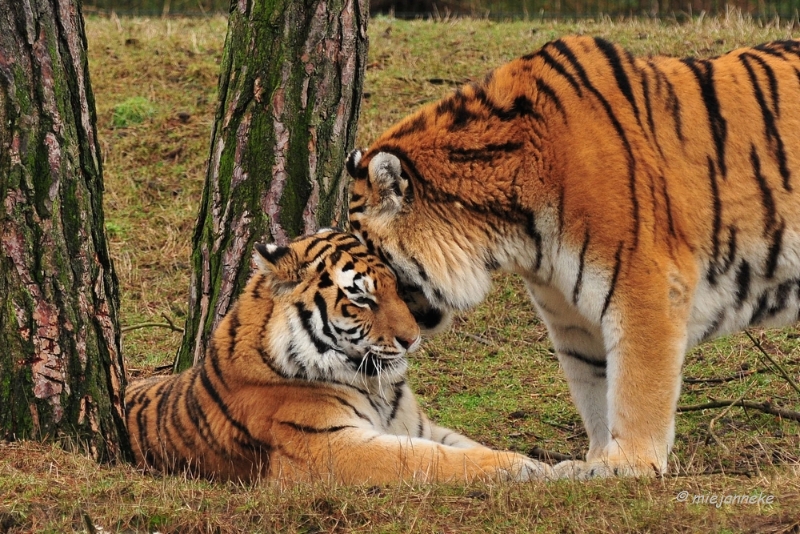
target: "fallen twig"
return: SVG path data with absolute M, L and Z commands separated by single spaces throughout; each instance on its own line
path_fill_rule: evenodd
M 574 456 L 543 449 L 537 446 L 532 449 L 528 452 L 528 456 L 541 460 L 546 461 L 559 461 L 574 460 Z
M 686 384 L 702 384 L 704 383 L 709 384 L 724 383 L 742 379 L 755 374 L 765 373 L 772 370 L 768 368 L 761 368 L 754 370 L 746 371 L 744 370 L 740 371 L 735 375 L 725 377 L 707 378 L 684 378 L 683 381 Z
M 793 411 L 778 407 L 773 406 L 770 402 L 758 402 L 745 400 L 741 399 L 733 399 L 717 400 L 702 404 L 696 405 L 680 406 L 676 409 L 679 413 L 719 408 L 726 408 L 734 406 L 754 409 L 769 414 L 779 416 L 786 419 L 800 421 L 800 412 Z
M 473 334 L 466 332 L 461 332 L 462 335 L 473 340 L 486 345 L 491 346 L 496 346 L 496 343 L 486 338 Z
M 166 323 L 148 322 L 126 326 L 121 328 L 121 332 L 128 332 L 134 330 L 153 327 L 166 328 L 176 332 L 183 333 L 184 329 L 175 325 L 171 318 L 164 313 L 162 313 L 162 317 L 168 322 Z
M 786 370 L 761 346 L 760 342 L 751 335 L 749 331 L 745 331 L 745 333 L 754 345 L 760 352 L 780 373 L 784 378 L 799 395 L 800 393 L 800 388 L 794 381 Z

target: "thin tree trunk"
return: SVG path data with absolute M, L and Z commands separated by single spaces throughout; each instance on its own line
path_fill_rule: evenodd
M 366 62 L 368 0 L 279 0 L 273 1 L 233 0 L 219 83 L 219 98 L 203 197 L 194 236 L 189 310 L 183 341 L 174 365 L 177 372 L 203 359 L 209 337 L 246 282 L 250 271 L 250 256 L 254 243 L 272 240 L 284 244 L 289 238 L 345 221 L 346 180 L 342 176 L 347 153 L 353 146 Z
M 0 235 L 0 439 L 32 438 L 71 441 L 102 461 L 129 453 L 123 415 L 122 391 L 125 373 L 120 351 L 117 281 L 105 240 L 102 200 L 102 169 L 96 131 L 95 107 L 88 76 L 86 44 L 79 0 L 0 0 Z

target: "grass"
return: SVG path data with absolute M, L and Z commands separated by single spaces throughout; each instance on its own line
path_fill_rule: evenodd
M 0 532 L 34 532 L 103 531 L 218 532 L 621 532 L 787 532 L 800 530 L 800 424 L 751 410 L 736 408 L 679 413 L 672 476 L 653 481 L 625 480 L 514 485 L 406 486 L 374 488 L 298 487 L 291 490 L 151 476 L 126 465 L 102 466 L 57 446 L 32 443 L 0 444 Z M 87 22 L 91 72 L 104 159 L 107 232 L 121 284 L 122 322 L 127 326 L 171 320 L 180 325 L 186 312 L 191 237 L 201 192 L 216 99 L 216 83 L 226 23 L 223 18 L 185 19 L 90 18 Z M 491 446 L 529 452 L 534 446 L 576 456 L 585 451 L 588 442 L 545 333 L 518 279 L 500 275 L 490 299 L 471 313 L 457 318 L 451 331 L 427 342 L 413 359 L 410 377 L 424 407 L 434 419 Z M 674 21 L 493 22 L 482 20 L 400 21 L 382 17 L 370 21 L 370 55 L 358 142 L 363 147 L 402 116 L 465 81 L 482 78 L 489 69 L 565 33 L 589 33 L 621 43 L 637 54 L 713 55 L 739 46 L 798 34 L 784 23 L 758 24 L 733 16 L 679 24 Z M 699 380 L 684 384 L 680 405 L 694 405 L 722 398 L 768 401 L 800 411 L 799 395 L 765 363 L 746 336 L 734 336 L 698 348 L 686 357 L 685 377 Z M 171 361 L 181 336 L 167 327 L 126 330 L 122 344 L 131 377 L 149 374 Z M 800 374 L 800 352 L 796 328 L 752 332 L 795 378 Z M 748 505 L 691 503 L 695 494 L 706 499 L 737 495 L 774 496 L 773 502 Z M 762 371 L 719 383 L 707 381 L 714 378 L 733 378 L 741 371 Z M 689 502 L 678 502 L 682 491 L 689 495 Z

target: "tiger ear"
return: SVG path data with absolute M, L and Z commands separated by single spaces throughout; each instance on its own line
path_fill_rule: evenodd
M 356 149 L 351 151 L 347 158 L 345 167 L 347 171 L 351 178 L 357 178 L 357 167 L 361 160 L 362 156 L 362 152 L 360 149 Z
M 258 269 L 268 275 L 273 283 L 272 285 L 276 292 L 281 293 L 291 290 L 301 279 L 301 273 L 295 257 L 291 252 L 290 247 L 271 244 L 265 244 L 257 243 L 254 247 L 253 259 Z
M 369 179 L 373 186 L 378 192 L 380 200 L 380 212 L 384 214 L 393 215 L 397 213 L 402 209 L 403 205 L 411 196 L 410 181 L 403 171 L 401 163 L 398 157 L 388 152 L 378 152 L 369 163 L 368 173 Z

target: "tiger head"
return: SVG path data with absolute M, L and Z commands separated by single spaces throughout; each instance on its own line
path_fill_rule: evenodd
M 249 284 L 250 294 L 256 302 L 269 299 L 272 311 L 266 327 L 268 351 L 271 367 L 283 377 L 351 383 L 358 381 L 392 382 L 401 379 L 407 368 L 406 354 L 419 347 L 420 331 L 407 307 L 398 295 L 394 273 L 353 236 L 336 230 L 324 229 L 315 234 L 299 238 L 285 246 L 256 244 L 254 258 L 257 269 Z
M 347 168 L 352 178 L 349 218 L 352 231 L 376 254 L 395 271 L 402 295 L 425 334 L 438 332 L 447 326 L 454 312 L 469 309 L 484 300 L 491 287 L 491 271 L 519 252 L 507 249 L 500 236 L 511 236 L 515 231 L 502 206 L 496 210 L 470 203 L 469 199 L 443 189 L 435 180 L 461 171 L 441 168 L 433 149 L 411 153 L 399 147 L 383 145 L 379 142 L 367 152 L 355 151 L 348 157 Z

